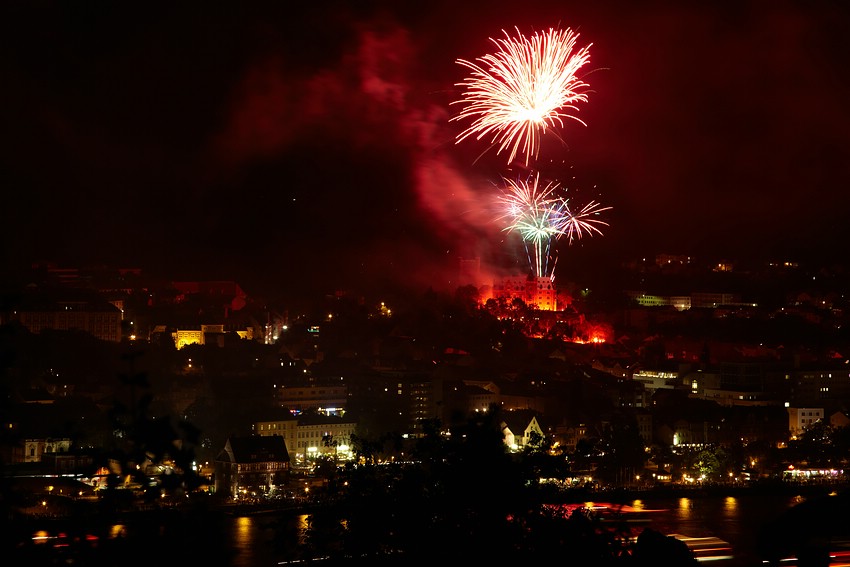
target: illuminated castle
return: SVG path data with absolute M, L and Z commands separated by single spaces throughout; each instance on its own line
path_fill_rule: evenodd
M 473 285 L 478 288 L 481 304 L 486 303 L 489 299 L 504 300 L 509 303 L 516 299 L 520 299 L 527 305 L 542 311 L 556 311 L 565 309 L 571 304 L 571 297 L 567 294 L 559 294 L 552 277 L 539 277 L 532 274 L 524 275 L 516 275 L 492 279 L 492 285 L 482 285 L 483 281 L 487 279 L 481 272 L 480 260 L 477 258 L 460 260 L 459 285 Z
M 558 294 L 553 280 L 548 277 L 539 277 L 532 275 L 526 276 L 511 276 L 495 282 L 493 286 L 492 295 L 495 299 L 504 298 L 509 301 L 520 298 L 526 305 L 533 306 L 542 311 L 558 311 Z

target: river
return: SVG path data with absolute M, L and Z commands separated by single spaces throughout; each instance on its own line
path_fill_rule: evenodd
M 711 495 L 695 493 L 691 496 L 660 496 L 648 492 L 645 497 L 616 501 L 638 511 L 646 511 L 640 516 L 649 522 L 645 525 L 667 535 L 676 534 L 693 537 L 713 537 L 728 542 L 732 558 L 716 562 L 725 567 L 749 567 L 763 563 L 757 548 L 759 531 L 769 523 L 778 519 L 791 508 L 805 501 L 808 497 L 798 494 L 773 494 L 762 492 L 738 492 L 728 495 Z M 287 562 L 293 558 L 298 545 L 303 543 L 308 530 L 309 515 L 296 515 L 281 523 L 273 523 L 265 516 L 235 516 L 230 518 L 228 531 L 229 547 L 234 551 L 232 561 L 233 567 L 263 567 Z M 289 542 L 288 549 L 281 550 L 281 538 Z
M 154 557 L 175 559 L 172 563 L 160 560 L 159 564 L 198 564 L 234 567 L 266 567 L 291 564 L 308 555 L 311 515 L 294 511 L 276 513 L 222 513 L 158 517 L 151 521 L 93 523 L 91 528 L 80 522 L 59 521 L 55 526 L 35 524 L 20 527 L 17 560 L 33 565 L 32 558 L 49 558 L 49 564 L 66 563 L 58 553 L 74 553 L 70 557 L 81 565 L 93 561 L 102 566 L 125 565 L 120 556 L 142 553 Z M 812 504 L 827 498 L 826 491 L 805 496 L 803 492 L 730 490 L 709 493 L 697 491 L 676 494 L 651 492 L 628 496 L 620 495 L 613 501 L 604 497 L 586 505 L 610 503 L 629 507 L 644 523 L 637 524 L 636 532 L 647 526 L 666 535 L 675 534 L 697 538 L 716 538 L 728 543 L 728 549 L 719 554 L 729 558 L 715 562 L 725 567 L 749 567 L 763 564 L 758 552 L 759 532 L 805 503 Z M 768 530 L 779 540 L 792 537 L 813 517 L 808 515 L 798 520 L 783 521 Z M 840 509 L 847 508 L 845 500 L 840 500 Z M 183 551 L 178 557 L 173 554 L 181 547 Z M 68 531 L 63 541 L 61 534 Z

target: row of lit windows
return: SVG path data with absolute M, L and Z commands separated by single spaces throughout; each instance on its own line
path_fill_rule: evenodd
M 275 461 L 267 461 L 269 462 L 247 463 L 240 463 L 237 468 L 240 473 L 249 472 L 258 472 L 275 471 L 286 467 L 283 462 Z
M 634 373 L 634 378 L 658 378 L 667 379 L 676 378 L 679 376 L 675 373 L 665 372 L 642 371 Z
M 319 431 L 303 431 L 297 433 L 297 438 L 304 438 L 311 439 L 329 437 L 337 437 L 350 434 L 349 432 Z
M 284 427 L 282 423 L 278 423 L 262 424 L 263 423 L 259 424 L 259 429 L 260 431 L 267 430 L 271 430 L 284 429 Z
M 800 380 L 810 380 L 825 379 L 829 379 L 833 378 L 833 373 L 819 373 L 817 374 L 804 374 L 800 375 Z M 848 374 L 846 378 L 850 378 L 850 374 Z M 837 377 L 844 377 L 842 374 Z M 786 380 L 788 377 L 786 374 Z
M 338 395 L 344 395 L 346 391 L 344 387 L 336 388 L 329 392 L 323 389 L 318 391 L 311 389 L 306 391 L 302 389 L 298 390 L 287 389 L 285 386 L 280 386 L 281 390 L 286 390 L 286 394 L 290 394 L 296 396 L 323 395 L 327 394 Z
M 302 438 L 318 438 L 329 435 L 345 434 L 341 433 L 329 432 L 328 430 L 312 429 L 307 429 L 311 426 L 299 426 L 300 431 L 297 432 L 297 437 Z M 261 431 L 281 430 L 285 429 L 291 431 L 296 427 L 285 427 L 285 423 L 259 423 L 257 428 Z M 347 429 L 353 430 L 353 425 Z

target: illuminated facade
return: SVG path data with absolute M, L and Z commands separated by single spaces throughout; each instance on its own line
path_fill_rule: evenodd
M 539 424 L 535 415 L 527 411 L 510 411 L 503 413 L 503 419 L 500 425 L 504 442 L 510 450 L 516 451 L 531 444 L 536 439 L 539 444 L 546 436 Z
M 220 495 L 234 497 L 249 496 L 272 493 L 275 488 L 286 483 L 290 464 L 290 457 L 282 436 L 244 436 L 228 438 L 224 448 L 215 459 L 215 492 Z
M 792 437 L 799 436 L 816 423 L 824 419 L 824 409 L 812 407 L 786 407 L 789 419 L 789 432 Z
M 642 307 L 663 307 L 670 306 L 680 311 L 696 308 L 743 307 L 757 307 L 757 304 L 750 302 L 743 302 L 738 294 L 693 292 L 689 295 L 657 295 L 649 294 L 644 291 L 627 290 L 625 295 Z
M 45 455 L 60 453 L 68 453 L 71 445 L 71 440 L 68 438 L 43 438 L 39 439 L 25 439 L 23 445 L 23 454 L 20 462 L 32 463 L 33 462 L 41 462 Z
M 277 419 L 255 422 L 254 427 L 255 433 L 261 436 L 278 436 L 282 437 L 293 458 L 300 463 L 314 459 L 320 456 L 329 456 L 342 459 L 352 459 L 351 440 L 357 426 L 356 422 L 335 416 L 313 415 L 288 415 Z
M 216 325 L 199 325 L 199 328 L 189 329 L 178 329 L 172 332 L 172 338 L 177 348 L 180 349 L 191 344 L 217 344 L 222 347 L 225 333 L 224 325 L 218 324 Z M 240 339 L 253 339 L 253 328 L 250 327 L 233 331 L 238 335 Z
M 538 310 L 547 311 L 554 311 L 558 309 L 557 289 L 552 278 L 532 276 L 515 276 L 505 278 L 500 281 L 494 282 L 492 294 L 495 299 L 503 298 L 509 302 L 515 299 L 521 299 L 526 305 L 533 306 Z
M 626 294 L 641 307 L 656 307 L 671 306 L 680 311 L 690 309 L 692 305 L 692 301 L 690 296 L 663 296 L 647 294 L 643 292 L 630 291 Z
M 643 369 L 633 372 L 632 376 L 633 380 L 642 383 L 647 391 L 652 392 L 659 389 L 674 389 L 681 386 L 681 380 L 678 372 Z

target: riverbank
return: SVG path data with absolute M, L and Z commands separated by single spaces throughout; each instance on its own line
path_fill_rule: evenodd
M 334 506 L 339 502 L 338 498 L 326 499 L 317 496 L 307 499 L 258 500 L 253 502 L 237 502 L 220 500 L 211 495 L 198 495 L 181 504 L 141 503 L 131 504 L 127 502 L 118 509 L 107 507 L 101 499 L 90 497 L 80 498 L 62 497 L 63 505 L 57 506 L 55 497 L 45 506 L 36 505 L 8 511 L 9 519 L 24 520 L 76 518 L 89 520 L 95 518 L 102 520 L 108 517 L 114 524 L 130 516 L 160 515 L 181 512 L 202 513 L 207 512 L 224 514 L 229 516 L 288 515 L 308 514 Z M 795 483 L 783 481 L 761 481 L 750 484 L 719 484 L 659 485 L 648 487 L 621 487 L 606 489 L 574 488 L 555 490 L 545 496 L 546 502 L 575 504 L 589 502 L 625 503 L 639 499 L 704 498 L 763 494 L 781 496 L 798 496 L 807 499 L 848 491 L 850 482 L 812 483 Z
M 646 487 L 624 487 L 596 490 L 580 488 L 562 490 L 557 493 L 559 501 L 573 503 L 602 501 L 609 502 L 621 502 L 649 498 L 655 499 L 662 498 L 685 497 L 692 498 L 768 494 L 780 496 L 799 496 L 809 498 L 844 492 L 850 489 L 850 481 L 824 483 L 796 483 L 781 481 L 764 481 L 748 484 L 715 484 L 669 485 Z
M 44 558 L 44 564 L 60 564 L 67 558 L 80 564 L 119 565 L 119 558 L 134 556 L 170 558 L 174 545 L 182 550 L 181 560 L 195 565 L 201 556 L 208 565 L 248 565 L 266 566 L 277 562 L 323 556 L 326 550 L 319 544 L 336 531 L 320 531 L 336 525 L 327 523 L 318 512 L 330 504 L 313 500 L 309 502 L 274 501 L 265 503 L 219 503 L 212 496 L 191 506 L 98 513 L 95 501 L 74 517 L 17 519 L 6 533 L 8 548 L 14 550 L 13 564 L 35 564 L 30 560 Z M 801 525 L 816 525 L 812 518 L 821 518 L 837 529 L 843 527 L 832 510 L 818 505 L 830 493 L 844 493 L 845 486 L 823 485 L 760 484 L 756 486 L 673 486 L 595 491 L 575 490 L 562 493 L 561 500 L 582 504 L 586 502 L 623 504 L 640 516 L 642 509 L 651 512 L 636 525 L 636 534 L 647 525 L 662 534 L 683 534 L 696 538 L 713 537 L 731 544 L 735 558 L 722 562 L 730 567 L 748 567 L 762 561 L 761 530 L 783 535 L 777 538 L 791 547 L 779 549 L 783 557 L 794 553 L 800 544 L 796 533 Z M 813 504 L 812 515 L 792 513 L 788 533 L 780 531 L 788 512 L 798 501 Z M 331 514 L 329 520 L 338 521 L 336 514 Z M 301 517 L 316 514 L 312 519 Z

